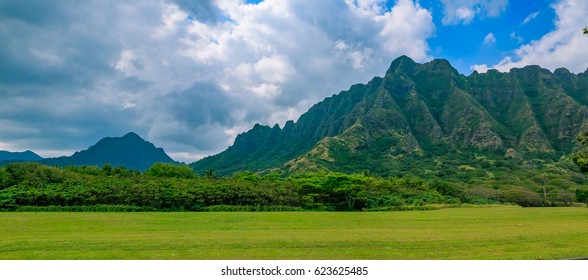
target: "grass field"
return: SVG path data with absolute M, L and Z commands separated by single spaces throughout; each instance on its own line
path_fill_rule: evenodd
M 202 212 L 190 213 L 0 213 L 0 259 L 7 259 L 562 259 L 588 256 L 588 208 L 536 208 L 494 207 L 490 208 L 459 208 L 427 211 L 387 212 L 308 212 L 276 213 L 206 213 Z

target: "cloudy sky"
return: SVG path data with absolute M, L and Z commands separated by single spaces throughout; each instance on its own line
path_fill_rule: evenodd
M 67 155 L 86 148 L 106 136 L 121 136 L 131 130 L 164 149 L 176 160 L 190 162 L 226 149 L 238 134 L 248 130 L 256 123 L 281 126 L 289 119 L 295 120 L 313 104 L 358 83 L 365 83 L 375 76 L 382 76 L 393 59 L 404 54 L 421 63 L 436 58 L 447 58 L 462 74 L 469 75 L 474 69 L 482 72 L 492 67 L 502 71 L 530 64 L 537 64 L 549 69 L 565 67 L 576 73 L 583 72 L 588 68 L 588 38 L 580 30 L 588 25 L 588 1 L 582 0 L 323 0 L 275 0 L 255 1 L 233 0 L 0 0 L 0 150 L 19 151 L 30 149 L 45 157 Z

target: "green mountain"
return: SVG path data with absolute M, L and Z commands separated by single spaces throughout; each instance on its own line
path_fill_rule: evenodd
M 108 137 L 101 140 L 94 145 L 85 150 L 74 153 L 72 156 L 66 157 L 50 158 L 42 160 L 41 163 L 48 165 L 69 166 L 69 165 L 80 166 L 101 166 L 104 164 L 109 164 L 113 166 L 122 166 L 128 169 L 139 170 L 144 171 L 157 162 L 169 163 L 174 162 L 165 152 L 162 148 L 157 148 L 151 143 L 143 139 L 135 133 L 131 132 L 121 137 Z
M 491 162 L 503 159 L 519 160 L 521 164 L 536 159 L 556 160 L 574 150 L 576 134 L 588 130 L 588 71 L 577 75 L 561 67 L 553 73 L 537 66 L 529 66 L 504 73 L 492 70 L 482 74 L 475 72 L 468 76 L 461 75 L 446 60 L 438 59 L 420 65 L 404 55 L 393 61 L 384 77 L 376 77 L 366 84 L 353 85 L 350 89 L 328 98 L 310 108 L 297 122 L 288 121 L 283 128 L 256 125 L 249 131 L 238 135 L 233 145 L 221 153 L 192 163 L 192 167 L 199 172 L 211 167 L 221 174 L 231 174 L 239 170 L 292 172 L 323 170 L 347 172 L 361 172 L 366 170 L 382 175 L 402 175 L 401 171 L 412 172 L 417 167 L 426 169 L 439 176 L 448 162 L 466 170 L 482 157 Z
M 0 161 L 6 162 L 11 161 L 38 161 L 43 159 L 42 157 L 33 152 L 29 150 L 22 152 L 12 152 L 0 150 Z

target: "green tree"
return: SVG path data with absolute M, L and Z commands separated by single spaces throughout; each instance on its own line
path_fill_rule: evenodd
M 8 164 L 5 168 L 5 170 L 9 175 L 5 184 L 12 185 L 22 184 L 24 185 L 40 187 L 48 183 L 58 183 L 64 180 L 64 176 L 63 171 L 59 168 L 42 165 L 38 163 L 28 162 L 18 163 Z
M 0 190 L 5 188 L 8 187 L 9 187 L 10 175 L 4 168 L 0 167 Z
M 580 169 L 580 171 L 584 173 L 588 173 L 588 131 L 587 131 L 577 137 L 577 141 L 579 142 L 581 146 L 580 150 L 579 150 L 573 154 L 572 153 L 571 159 Z
M 178 178 L 186 178 L 188 179 L 197 177 L 197 176 L 190 167 L 184 164 L 178 165 L 170 163 L 165 163 L 157 162 L 152 165 L 145 173 L 145 175 L 157 177 Z
M 112 170 L 112 166 L 109 164 L 107 163 L 102 165 L 102 172 L 103 174 L 108 176 L 111 175 Z
M 585 27 L 583 30 L 583 34 L 588 35 L 588 27 Z
M 215 169 L 213 168 L 207 168 L 204 172 L 202 176 L 208 179 L 213 179 L 217 178 L 217 174 Z
M 264 176 L 263 177 L 264 180 L 275 181 L 279 180 L 280 178 L 280 174 L 277 172 L 274 172 L 270 173 Z
M 330 204 L 339 210 L 358 210 L 363 208 L 367 199 L 365 191 L 365 185 L 366 187 L 368 177 L 361 175 L 350 175 L 339 173 L 331 173 L 326 177 L 322 187 L 322 190 L 327 197 Z
M 588 189 L 584 188 L 580 188 L 576 189 L 576 194 L 575 192 L 576 197 L 576 201 L 586 203 L 588 203 Z
M 248 181 L 252 182 L 256 182 L 260 181 L 261 178 L 256 174 L 250 171 L 242 171 L 234 174 L 233 175 L 233 179 L 240 180 Z

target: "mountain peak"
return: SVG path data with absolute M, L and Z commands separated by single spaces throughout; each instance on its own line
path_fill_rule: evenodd
M 79 151 L 68 157 L 52 158 L 41 161 L 48 165 L 62 165 L 60 166 L 74 165 L 78 166 L 85 165 L 95 165 L 100 166 L 104 164 L 109 164 L 113 166 L 123 166 L 129 169 L 140 170 L 145 170 L 153 164 L 157 162 L 173 162 L 173 160 L 166 154 L 164 150 L 143 139 L 134 132 L 130 132 L 121 137 L 107 137 L 102 139 L 86 150 Z
M 444 72 L 451 73 L 456 76 L 459 75 L 458 71 L 453 67 L 447 59 L 435 59 L 429 62 L 422 64 L 416 62 L 406 55 L 402 55 L 394 60 L 387 71 L 385 75 L 391 75 L 395 73 L 403 73 L 407 74 L 412 75 L 421 70 L 439 72 Z
M 447 59 L 435 59 L 423 65 L 429 68 L 429 69 L 440 70 L 449 70 L 452 72 L 458 73 L 457 72 L 457 71 L 451 64 Z
M 413 60 L 409 57 L 406 55 L 402 55 L 392 61 L 391 65 L 400 64 L 404 62 L 406 63 L 415 64 L 414 60 Z
M 129 139 L 139 139 L 143 140 L 139 135 L 133 132 L 129 132 L 122 137 L 122 138 Z
M 390 74 L 398 72 L 409 72 L 409 73 L 413 71 L 415 66 L 417 65 L 416 62 L 409 57 L 405 55 L 403 55 L 393 60 L 386 74 Z

